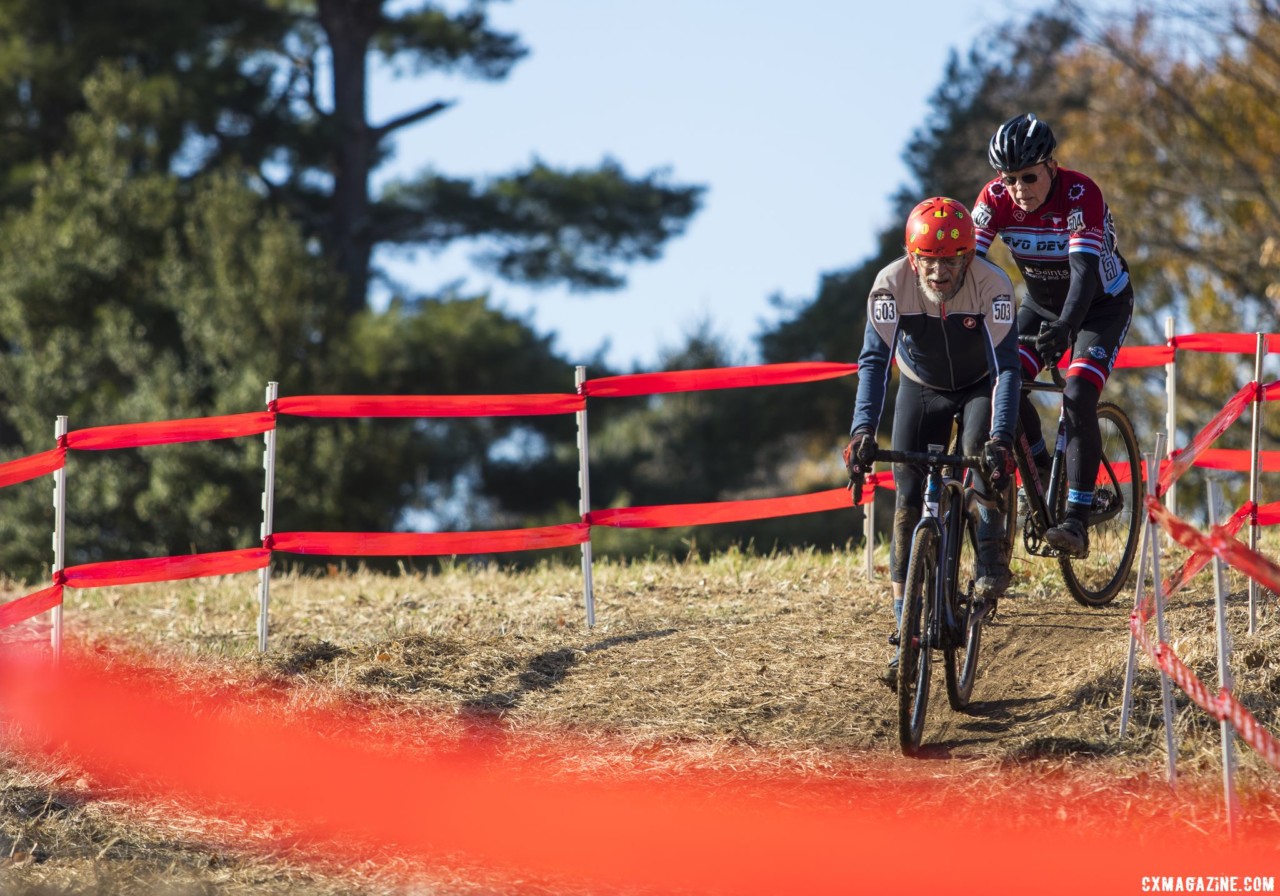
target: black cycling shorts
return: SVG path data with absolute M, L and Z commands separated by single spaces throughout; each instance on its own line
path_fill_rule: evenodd
M 892 430 L 892 446 L 898 450 L 923 452 L 932 444 L 950 447 L 953 423 L 957 414 L 963 412 L 961 454 L 979 455 L 990 435 L 993 387 L 989 379 L 983 379 L 968 387 L 953 391 L 932 389 L 902 375 L 900 379 Z M 923 497 L 924 468 L 916 465 L 894 464 L 894 476 L 896 493 L 895 506 L 901 508 L 920 508 Z M 982 492 L 983 484 L 979 476 L 974 487 Z
M 1133 311 L 1133 292 L 1130 286 L 1117 296 L 1108 296 L 1096 301 L 1085 316 L 1072 348 L 1072 362 L 1066 376 L 1084 378 L 1101 392 L 1113 368 L 1130 325 Z M 1034 335 L 1039 332 L 1041 323 L 1056 320 L 1057 316 L 1024 302 L 1020 307 L 1017 316 L 1017 328 L 1020 335 Z M 1024 378 L 1034 378 L 1044 367 L 1044 361 L 1034 347 L 1020 345 L 1019 350 Z

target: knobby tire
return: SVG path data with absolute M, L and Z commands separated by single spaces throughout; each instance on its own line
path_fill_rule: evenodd
M 913 537 L 906 583 L 900 633 L 898 680 L 899 725 L 900 745 L 905 755 L 915 755 L 920 745 L 929 696 L 932 651 L 925 643 L 932 613 L 932 598 L 937 569 L 937 549 L 939 533 L 936 526 L 926 525 L 918 527 Z
M 1089 526 L 1090 554 L 1084 558 L 1058 557 L 1064 581 L 1074 600 L 1087 607 L 1101 607 L 1110 603 L 1126 586 L 1137 552 L 1141 522 L 1146 517 L 1143 509 L 1144 485 L 1142 460 L 1133 426 L 1126 413 L 1114 403 L 1100 402 L 1097 409 L 1102 439 L 1102 457 L 1095 489 L 1095 510 Z M 1066 487 L 1063 482 L 1059 490 L 1065 502 Z
M 951 603 L 953 615 L 964 623 L 961 631 L 962 643 L 944 648 L 944 668 L 949 703 L 954 711 L 963 711 L 968 707 L 977 675 L 977 667 L 981 641 L 982 620 L 976 614 L 974 591 L 976 580 L 977 540 L 976 521 L 967 514 L 962 514 L 960 528 L 953 535 L 949 574 L 944 580 L 947 584 L 947 598 Z

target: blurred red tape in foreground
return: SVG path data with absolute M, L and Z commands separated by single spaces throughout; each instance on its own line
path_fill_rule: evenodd
M 722 766 L 700 762 L 651 774 L 624 772 L 636 755 L 622 744 L 616 755 L 632 757 L 596 778 L 582 770 L 581 758 L 609 754 L 608 737 L 549 731 L 521 733 L 499 725 L 432 719 L 353 705 L 324 710 L 270 688 L 237 694 L 197 665 L 148 669 L 129 657 L 68 650 L 63 665 L 31 667 L 0 651 L 0 721 L 9 756 L 56 749 L 59 762 L 77 764 L 114 799 L 175 797 L 234 823 L 280 820 L 290 829 L 289 855 L 360 860 L 392 856 L 401 864 L 450 868 L 450 862 L 516 878 L 540 891 L 757 894 L 878 893 L 902 890 L 904 869 L 918 866 L 920 844 L 927 843 L 931 862 L 946 870 L 944 892 L 1070 894 L 1132 889 L 1152 869 L 1189 869 L 1203 875 L 1240 874 L 1274 866 L 1280 824 L 1269 814 L 1236 838 L 1214 837 L 1185 824 L 1160 785 L 1141 795 L 1168 812 L 1126 818 L 1135 784 L 1074 794 L 1064 803 L 1062 783 L 1000 770 L 1000 799 L 984 798 L 970 775 L 938 777 L 937 770 L 866 755 L 848 759 L 849 773 L 816 775 L 797 763 L 760 761 L 764 747 L 752 747 L 759 771 L 735 767 L 732 747 L 721 745 Z M 973 838 L 938 836 L 939 830 L 980 830 L 1002 849 L 998 864 L 974 860 Z

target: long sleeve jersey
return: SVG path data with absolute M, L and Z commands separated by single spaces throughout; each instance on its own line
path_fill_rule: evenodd
M 990 375 L 994 380 L 991 437 L 1013 442 L 1021 381 L 1011 281 L 1003 271 L 983 258 L 974 258 L 956 295 L 943 304 L 927 299 L 906 255 L 880 270 L 868 299 L 867 322 L 859 363 L 857 396 L 851 432 L 876 432 L 882 414 L 892 358 L 896 358 L 901 374 L 931 388 L 946 391 L 963 389 Z
M 979 195 L 973 209 L 978 255 L 985 257 L 997 235 L 1006 243 L 1025 281 L 1028 304 L 1067 321 L 1076 332 L 1093 304 L 1120 294 L 1129 284 L 1128 266 L 1118 251 L 1112 215 L 1099 187 L 1081 172 L 1059 167 L 1053 186 L 1043 205 L 1029 214 L 1018 207 L 1000 177 L 988 182 Z

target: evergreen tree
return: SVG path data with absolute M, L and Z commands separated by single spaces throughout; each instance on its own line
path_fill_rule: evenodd
M 55 415 L 66 415 L 72 428 L 238 413 L 263 407 L 265 383 L 276 380 L 287 394 L 441 392 L 569 391 L 569 369 L 527 325 L 492 310 L 482 297 L 420 303 L 346 318 L 337 300 L 342 285 L 297 225 L 250 186 L 253 178 L 228 168 L 184 179 L 166 171 L 146 123 L 166 100 L 153 83 L 112 68 L 86 83 L 87 110 L 71 122 L 68 153 L 35 170 L 32 203 L 0 221 L 0 326 L 7 348 L 0 356 L 0 391 L 8 397 L 0 422 L 15 443 L 2 451 L 6 460 L 51 447 Z M 484 499 L 484 475 L 504 462 L 486 453 L 521 425 L 535 432 L 554 425 L 509 420 L 317 422 L 285 417 L 280 423 L 276 529 L 382 531 L 402 527 L 407 511 L 450 502 L 456 488 L 477 492 L 468 517 L 440 522 L 471 525 L 500 513 L 503 503 Z M 235 439 L 95 453 L 75 451 L 68 456 L 68 564 L 244 547 L 258 543 L 263 446 L 260 439 Z M 0 569 L 38 581 L 46 568 L 51 519 L 47 489 L 34 482 L 2 491 Z M 571 471 L 557 482 L 562 495 L 574 488 Z
M 569 391 L 573 372 L 544 335 L 490 307 L 486 296 L 400 297 L 383 313 L 366 308 L 372 249 L 379 244 L 438 247 L 460 238 L 487 246 L 482 259 L 510 280 L 591 290 L 619 287 L 625 263 L 656 257 L 697 208 L 702 188 L 671 183 L 664 171 L 633 178 L 607 158 L 595 169 L 560 171 L 536 159 L 526 170 L 478 181 L 432 171 L 369 195 L 370 174 L 389 157 L 395 135 L 448 110 L 450 102 L 431 99 L 385 123 L 368 122 L 366 70 L 374 57 L 414 73 L 446 72 L 500 81 L 526 53 L 517 38 L 489 27 L 483 0 L 455 13 L 436 3 L 396 4 L 363 0 L 240 0 L 181 4 L 0 1 L 0 23 L 12 38 L 0 52 L 0 114 L 8 125 L 0 150 L 0 208 L 4 208 L 4 351 L 0 355 L 0 445 L 8 458 L 47 448 L 53 414 L 67 414 L 73 427 L 236 412 L 261 406 L 264 383 L 278 380 L 285 394 Z M 384 529 L 408 526 L 422 510 L 434 526 L 513 523 L 551 493 L 573 494 L 572 427 L 555 418 L 437 421 L 285 421 L 281 428 L 277 528 Z M 261 447 L 254 439 L 121 452 L 122 459 L 76 455 L 75 517 L 94 537 L 70 545 L 68 562 L 243 546 L 256 540 Z M 47 548 L 48 500 L 24 485 L 1 564 L 10 573 L 39 571 Z
M 0 157 L 11 191 L 28 183 L 32 163 L 50 158 L 64 143 L 69 116 L 85 108 L 81 84 L 99 62 L 117 61 L 171 95 L 163 114 L 150 122 L 159 160 L 186 177 L 231 163 L 254 172 L 273 202 L 286 208 L 309 236 L 316 237 L 345 283 L 340 306 L 351 316 L 367 306 L 373 248 L 379 245 L 437 248 L 459 239 L 476 240 L 484 247 L 476 259 L 507 279 L 532 284 L 563 283 L 582 291 L 616 288 L 624 283 L 622 264 L 655 258 L 698 208 L 702 188 L 672 183 L 662 170 L 634 178 L 609 158 L 593 169 L 562 171 L 536 159 L 527 169 L 483 179 L 444 175 L 425 164 L 421 173 L 371 195 L 370 176 L 389 158 L 396 135 L 448 111 L 453 101 L 435 97 L 382 123 L 368 120 L 368 69 L 375 59 L 419 77 L 438 72 L 501 82 L 528 52 L 516 36 L 498 31 L 487 21 L 487 0 L 477 0 L 456 13 L 437 2 L 393 3 L 382 0 L 197 0 L 177 5 L 147 0 L 103 4 L 72 0 L 0 0 L 0 27 L 15 38 L 0 58 L 0 114 L 8 125 Z

